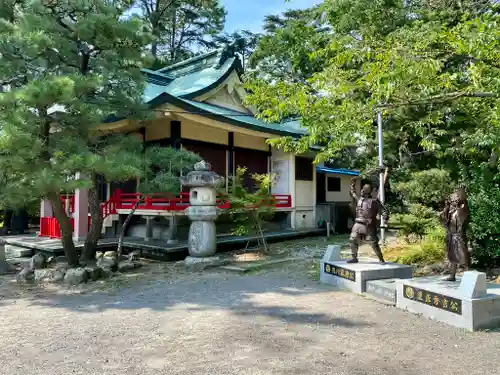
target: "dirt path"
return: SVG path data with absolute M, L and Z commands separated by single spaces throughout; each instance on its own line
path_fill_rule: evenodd
M 178 278 L 171 274 L 151 282 L 109 293 L 61 294 L 48 290 L 26 292 L 17 296 L 5 293 L 0 301 L 1 316 L 0 333 L 0 374 L 58 375 L 77 374 L 93 375 L 186 374 L 270 374 L 429 375 L 496 374 L 498 367 L 497 355 L 500 349 L 500 333 L 467 333 L 345 292 L 337 291 L 300 276 L 304 274 L 304 265 L 294 264 L 283 270 L 270 271 L 264 274 L 243 276 L 220 273 L 182 275 Z

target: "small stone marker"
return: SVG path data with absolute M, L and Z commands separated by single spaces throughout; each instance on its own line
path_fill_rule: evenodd
M 341 259 L 340 245 L 328 245 L 327 249 L 322 259 L 323 261 L 328 262 L 340 261 Z
M 468 271 L 463 274 L 460 284 L 459 292 L 463 297 L 472 299 L 486 297 L 487 293 L 486 278 L 486 274 L 481 272 L 473 271 Z

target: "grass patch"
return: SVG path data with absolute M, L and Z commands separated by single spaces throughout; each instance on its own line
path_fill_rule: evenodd
M 307 277 L 315 281 L 320 281 L 320 263 L 318 262 L 314 262 L 307 267 L 307 272 L 306 270 Z
M 384 256 L 390 261 L 408 265 L 428 265 L 444 261 L 444 244 L 430 240 L 425 240 L 417 244 L 400 244 L 389 247 L 384 252 Z

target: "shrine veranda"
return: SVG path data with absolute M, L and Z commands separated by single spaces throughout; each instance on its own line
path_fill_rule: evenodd
M 361 258 L 359 263 L 350 264 L 340 258 L 340 246 L 332 245 L 327 248 L 320 265 L 320 280 L 337 288 L 346 289 L 356 293 L 367 295 L 401 309 L 460 328 L 472 331 L 500 327 L 500 285 L 487 283 L 485 273 L 474 271 L 466 272 L 454 282 L 445 281 L 445 276 L 419 277 L 412 277 L 412 270 L 410 266 L 393 263 L 381 264 L 374 260 Z

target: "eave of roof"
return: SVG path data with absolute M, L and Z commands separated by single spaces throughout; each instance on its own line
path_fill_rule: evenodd
M 250 115 L 236 111 L 205 103 L 198 102 L 181 98 L 165 93 L 150 102 L 152 106 L 168 103 L 172 104 L 184 110 L 189 113 L 189 112 L 201 115 L 205 117 L 214 119 L 218 121 L 256 131 L 275 135 L 286 136 L 299 137 L 307 133 L 305 130 L 300 129 L 300 123 L 296 122 L 286 122 L 281 124 L 271 123 L 267 123 Z
M 357 171 L 348 169 L 338 168 L 340 169 L 317 166 L 316 169 L 317 172 L 325 173 L 338 174 L 342 175 L 359 176 L 361 172 Z

